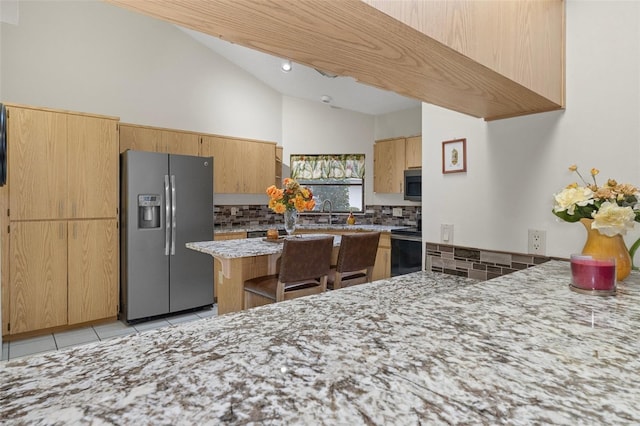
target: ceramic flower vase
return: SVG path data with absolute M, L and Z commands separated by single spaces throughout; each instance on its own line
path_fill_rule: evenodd
M 581 254 L 590 255 L 596 257 L 612 257 L 616 259 L 616 275 L 617 281 L 622 281 L 630 274 L 631 268 L 631 258 L 621 234 L 611 237 L 602 234 L 596 229 L 592 229 L 591 226 L 593 219 L 586 219 L 584 218 L 579 220 L 585 227 L 587 231 L 587 238 Z
M 295 209 L 291 210 L 287 209 L 284 213 L 284 227 L 288 235 L 290 236 L 294 233 L 297 223 L 298 213 Z

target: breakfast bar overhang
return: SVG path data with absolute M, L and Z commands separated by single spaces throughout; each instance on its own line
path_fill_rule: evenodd
M 616 297 L 597 297 L 571 292 L 569 262 L 554 261 L 484 282 L 430 272 L 419 272 L 239 312 L 0 364 L 0 418 L 10 423 L 197 424 L 211 423 L 328 424 L 629 424 L 639 420 L 640 340 L 636 338 L 640 324 L 640 274 L 635 272 L 619 286 Z

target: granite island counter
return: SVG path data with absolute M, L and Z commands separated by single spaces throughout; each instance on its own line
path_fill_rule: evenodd
M 436 273 L 420 272 L 244 311 L 0 364 L 0 418 L 10 424 L 319 424 L 367 424 L 390 425 L 423 424 L 637 424 L 640 417 L 640 370 L 638 329 L 640 325 L 640 274 L 635 272 L 622 284 L 616 297 L 594 297 L 569 290 L 569 263 L 554 261 L 485 282 Z
M 211 255 L 215 261 L 220 262 L 221 266 L 220 273 L 218 277 L 217 296 L 218 314 L 224 314 L 243 310 L 244 292 L 244 281 L 255 277 L 277 273 L 277 261 L 281 255 L 283 247 L 283 240 L 269 240 L 265 238 L 251 238 L 246 239 L 194 242 L 187 243 L 185 247 L 199 252 Z M 333 235 L 334 251 L 332 258 L 336 260 L 341 239 L 340 235 Z M 286 238 L 298 238 L 320 236 L 331 236 L 327 234 L 307 234 Z

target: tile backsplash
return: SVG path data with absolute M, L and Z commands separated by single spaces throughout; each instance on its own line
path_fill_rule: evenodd
M 426 252 L 425 259 L 425 270 L 450 274 L 481 280 L 486 280 L 544 263 L 552 259 L 551 257 L 537 255 L 494 251 L 476 248 L 460 247 L 452 245 L 431 243 L 425 243 Z
M 214 210 L 214 222 L 216 228 L 283 225 L 283 215 L 275 213 L 265 205 L 215 205 Z M 362 224 L 393 226 L 408 226 L 413 227 L 417 225 L 421 206 L 376 206 L 367 206 L 364 213 L 354 213 L 357 223 Z M 299 217 L 299 224 L 328 224 L 329 220 L 328 213 L 313 212 L 315 213 L 302 213 Z M 348 213 L 333 213 L 332 218 L 332 224 L 345 224 Z M 394 209 L 401 209 L 402 217 L 393 216 Z

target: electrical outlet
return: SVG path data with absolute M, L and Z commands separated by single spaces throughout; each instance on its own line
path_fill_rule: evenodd
M 231 207 L 230 212 L 231 216 L 236 216 L 237 214 L 237 210 L 239 210 L 235 207 Z
M 533 254 L 537 254 L 544 255 L 546 250 L 546 233 L 544 230 L 540 230 L 528 229 L 528 253 Z
M 392 213 L 393 217 L 403 217 L 402 207 L 397 207 L 397 208 L 393 208 L 393 209 Z
M 453 239 L 454 225 L 450 224 L 441 224 L 441 241 L 442 243 L 453 244 Z

